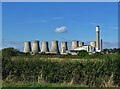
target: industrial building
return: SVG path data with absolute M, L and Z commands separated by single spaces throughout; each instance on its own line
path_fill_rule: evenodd
M 51 53 L 55 53 L 56 54 L 60 53 L 59 50 L 58 41 L 57 40 L 53 40 L 51 46 L 50 54 Z
M 24 43 L 24 48 L 23 52 L 26 53 L 32 52 L 31 51 L 31 42 L 27 41 L 25 42 Z
M 32 53 L 39 53 L 40 52 L 39 41 L 35 40 L 37 41 L 33 41 L 32 44 Z
M 49 52 L 48 42 L 44 41 L 43 43 L 42 41 L 42 47 L 41 52 L 47 52 L 45 53 Z
M 32 48 L 31 46 L 31 42 L 27 41 L 24 42 L 24 48 L 23 52 L 26 53 L 34 53 L 32 54 L 44 52 L 45 53 L 59 54 L 59 53 L 63 54 L 67 54 L 67 52 L 70 52 L 74 54 L 81 50 L 85 50 L 90 53 L 101 52 L 103 47 L 101 46 L 103 46 L 102 43 L 102 39 L 100 39 L 100 28 L 97 24 L 96 29 L 96 41 L 91 41 L 86 45 L 85 46 L 84 42 L 79 41 L 75 40 L 74 39 L 71 43 L 71 49 L 68 50 L 68 45 L 66 41 L 62 41 L 61 43 L 61 47 L 59 48 L 58 42 L 57 40 L 53 40 L 51 43 L 50 49 L 49 51 L 49 46 L 47 41 L 42 42 L 42 44 L 41 49 L 39 44 L 40 42 L 38 41 L 37 40 L 32 42 Z
M 63 41 L 62 43 L 61 41 L 61 53 L 63 53 L 63 54 L 67 52 L 68 51 L 67 42 Z
M 70 52 L 75 52 L 73 53 L 77 52 L 76 53 L 81 50 L 85 50 L 90 53 L 101 52 L 102 50 L 102 38 L 100 41 L 100 28 L 97 24 L 96 29 L 96 41 L 92 41 L 88 43 L 90 44 L 86 45 L 84 45 L 84 42 L 79 42 L 78 46 L 79 45 L 77 48 L 77 41 L 75 42 L 74 40 L 73 43 L 74 43 L 72 47 L 72 51 L 71 49 Z

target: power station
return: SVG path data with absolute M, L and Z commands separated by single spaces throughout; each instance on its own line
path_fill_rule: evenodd
M 78 41 L 74 40 L 73 42 L 72 40 L 72 50 L 76 49 L 78 46 Z
M 62 43 L 61 41 L 61 53 L 66 53 L 68 51 L 67 42 L 63 41 Z
M 100 30 L 98 29 L 100 29 L 98 25 L 96 27 L 96 51 L 100 51 Z
M 44 42 L 46 41 L 42 42 L 42 47 L 41 52 L 45 52 L 45 53 L 49 52 L 48 42 Z
M 31 51 L 31 42 L 27 41 L 25 42 L 24 43 L 24 48 L 23 52 L 26 53 L 32 52 Z
M 81 50 L 85 50 L 90 53 L 101 52 L 103 47 L 101 46 L 103 46 L 102 39 L 100 39 L 100 28 L 97 24 L 96 29 L 96 41 L 92 41 L 90 42 L 86 45 L 85 46 L 84 42 L 79 41 L 75 40 L 74 39 L 71 43 L 71 48 L 72 49 L 68 50 L 68 46 L 67 41 L 63 41 L 62 40 L 61 45 L 59 49 L 58 41 L 57 40 L 53 40 L 51 43 L 50 49 L 49 51 L 49 46 L 47 41 L 43 41 L 42 44 L 41 49 L 40 46 L 39 41 L 36 41 L 38 40 L 32 42 L 32 48 L 31 46 L 31 42 L 27 41 L 24 42 L 24 48 L 23 52 L 26 53 L 34 53 L 32 54 L 44 52 L 45 53 L 60 54 L 58 53 L 65 54 L 69 52 L 72 52 L 70 53 L 74 54 Z
M 58 54 L 59 52 L 59 50 L 58 41 L 54 40 L 53 42 L 52 40 L 51 48 L 50 52 L 53 53 Z
M 84 42 L 80 42 L 79 40 L 78 45 L 80 47 L 84 46 Z
M 39 53 L 40 52 L 39 41 L 33 41 L 32 44 L 32 53 L 34 54 L 35 53 Z

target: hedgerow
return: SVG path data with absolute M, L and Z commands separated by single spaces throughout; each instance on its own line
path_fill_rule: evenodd
M 120 86 L 120 59 L 117 57 L 113 59 L 112 58 L 108 59 L 107 58 L 105 59 L 78 59 L 80 60 L 67 59 L 61 60 L 60 58 L 56 59 L 48 59 L 36 57 L 12 57 L 10 61 L 3 64 L 3 80 L 7 82 L 39 82 L 58 83 L 78 84 L 79 84 L 82 86 L 110 86 L 108 87 L 115 86 Z

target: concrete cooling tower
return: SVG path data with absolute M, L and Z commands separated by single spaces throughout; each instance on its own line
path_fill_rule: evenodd
M 78 46 L 78 41 L 72 41 L 72 50 L 76 49 Z
M 33 41 L 32 44 L 32 52 L 35 53 L 39 53 L 40 52 L 39 41 Z
M 68 50 L 67 46 L 67 42 L 63 42 L 65 41 L 61 42 L 61 53 L 66 53 L 67 49 Z
M 89 44 L 90 46 L 95 47 L 96 47 L 96 42 L 95 41 L 91 41 Z
M 31 51 L 31 42 L 27 41 L 25 42 L 24 43 L 24 48 L 23 52 L 26 53 L 30 53 Z
M 80 47 L 84 46 L 84 42 L 78 42 L 78 46 Z
M 41 52 L 49 52 L 48 42 L 42 42 L 42 47 Z
M 54 40 L 53 42 L 52 40 L 51 48 L 50 52 L 53 53 L 58 54 L 59 52 L 58 41 Z

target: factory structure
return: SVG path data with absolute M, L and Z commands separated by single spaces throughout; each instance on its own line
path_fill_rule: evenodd
M 47 54 L 47 53 L 56 54 L 65 54 L 70 53 L 74 55 L 78 53 L 77 52 L 81 50 L 85 50 L 90 53 L 101 52 L 102 50 L 102 39 L 100 39 L 100 28 L 97 24 L 96 29 L 96 41 L 92 41 L 88 43 L 90 44 L 85 45 L 84 42 L 79 41 L 75 40 L 74 39 L 71 43 L 71 49 L 68 50 L 68 45 L 66 41 L 62 41 L 60 46 L 59 48 L 58 41 L 56 40 L 54 40 L 51 42 L 50 49 L 49 48 L 48 42 L 47 41 L 41 42 L 41 45 L 40 42 L 37 40 L 32 42 L 32 43 L 29 41 L 25 41 L 24 44 L 24 48 L 23 52 L 26 53 L 30 53 L 34 54 L 37 53 L 41 53 L 43 52 Z

